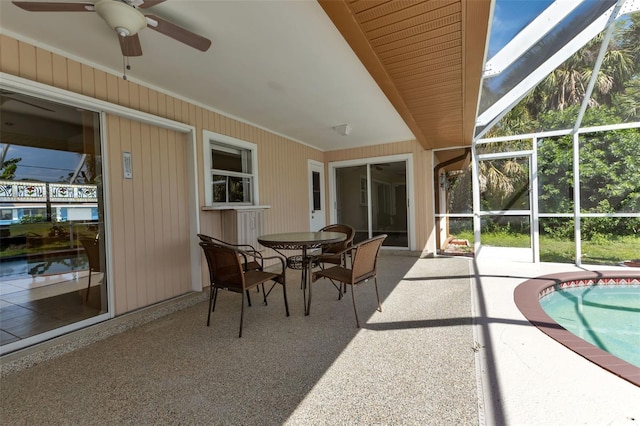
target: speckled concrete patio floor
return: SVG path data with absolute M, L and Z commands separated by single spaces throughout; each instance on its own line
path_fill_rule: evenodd
M 193 305 L 145 323 L 144 315 L 156 316 L 162 305 L 109 321 L 103 327 L 117 327 L 116 322 L 139 321 L 139 325 L 59 356 L 63 344 L 79 346 L 78 335 L 22 357 L 4 357 L 2 385 L 2 416 L 4 424 L 237 424 L 249 425 L 308 424 L 478 424 L 478 409 L 470 296 L 469 261 L 458 259 L 420 259 L 411 256 L 381 255 L 379 266 L 379 283 L 384 312 L 376 312 L 375 291 L 371 282 L 355 290 L 363 328 L 356 329 L 350 293 L 339 302 L 336 291 L 328 281 L 315 282 L 311 315 L 305 318 L 298 274 L 288 274 L 288 289 L 291 317 L 285 317 L 281 289 L 275 288 L 266 307 L 255 298 L 252 308 L 246 308 L 243 338 L 237 338 L 240 296 L 220 291 L 211 327 L 205 327 L 207 308 L 204 293 L 187 296 Z M 97 326 L 83 334 L 88 341 L 94 339 Z M 28 368 L 16 368 L 21 364 L 36 363 Z

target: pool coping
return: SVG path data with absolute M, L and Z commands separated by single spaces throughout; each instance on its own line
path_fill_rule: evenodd
M 596 281 L 604 279 L 630 279 L 640 281 L 640 271 L 628 270 L 606 270 L 604 271 L 582 271 L 550 274 L 527 280 L 517 286 L 514 291 L 514 302 L 520 311 L 530 323 L 559 343 L 604 369 L 635 385 L 640 387 L 640 368 L 616 357 L 571 333 L 548 316 L 539 303 L 540 296 L 547 288 L 571 281 Z

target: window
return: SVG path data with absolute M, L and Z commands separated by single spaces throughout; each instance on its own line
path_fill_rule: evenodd
M 0 209 L 0 220 L 5 221 L 11 221 L 13 218 L 13 213 L 12 209 Z
M 207 205 L 252 205 L 257 204 L 257 145 L 248 142 L 211 132 L 204 131 L 205 149 L 205 167 L 206 173 L 205 180 L 206 190 L 205 199 Z
M 312 181 L 313 203 L 313 209 L 314 211 L 318 210 L 322 210 L 321 193 L 321 188 L 320 173 L 312 170 Z

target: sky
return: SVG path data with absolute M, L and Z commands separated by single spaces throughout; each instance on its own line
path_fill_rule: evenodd
M 493 21 L 491 28 L 491 35 L 489 47 L 489 59 L 522 29 L 544 10 L 553 3 L 553 0 L 496 0 L 495 4 Z
M 68 176 L 69 173 L 73 173 L 78 166 L 82 157 L 79 153 L 52 150 L 13 145 L 10 145 L 5 159 L 22 158 L 17 167 L 14 180 L 29 180 L 47 182 L 60 182 L 62 177 Z M 4 144 L 0 144 L 0 149 L 4 147 Z

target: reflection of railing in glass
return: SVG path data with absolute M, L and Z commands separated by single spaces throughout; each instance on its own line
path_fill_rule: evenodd
M 68 184 L 15 181 L 0 180 L 0 203 L 4 202 L 37 201 L 72 201 L 97 202 L 97 185 L 86 185 Z

